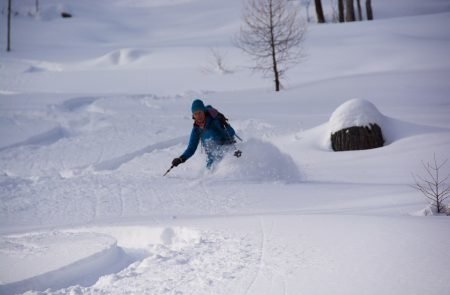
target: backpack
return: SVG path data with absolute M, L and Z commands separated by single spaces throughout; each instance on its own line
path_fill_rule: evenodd
M 229 144 L 233 144 L 235 149 L 234 156 L 238 158 L 242 156 L 242 151 L 238 150 L 234 144 L 236 143 L 235 139 L 233 138 L 235 137 L 241 141 L 243 140 L 238 136 L 233 128 L 228 122 L 228 118 L 224 117 L 226 116 L 220 112 L 216 109 L 214 108 L 210 105 L 209 104 L 206 108 L 206 109 L 209 115 L 214 119 L 215 119 L 219 120 L 220 124 L 225 130 L 228 136 L 230 141 Z
M 206 108 L 206 112 L 211 118 L 216 119 L 219 121 L 220 125 L 226 132 L 230 139 L 231 140 L 233 140 L 234 135 L 235 136 L 239 139 L 240 139 L 233 128 L 228 122 L 228 118 L 226 118 L 224 114 L 220 112 L 216 109 L 210 105 L 208 105 L 204 108 Z
M 236 135 L 235 132 L 235 131 L 233 128 L 228 122 L 228 118 L 226 118 L 224 114 L 220 112 L 216 109 L 210 105 L 206 106 L 206 108 L 207 111 L 212 118 L 215 119 L 219 120 L 221 127 L 225 129 L 230 138 L 234 138 L 232 137 Z

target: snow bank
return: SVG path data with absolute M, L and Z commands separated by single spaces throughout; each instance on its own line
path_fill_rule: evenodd
M 116 240 L 109 236 L 100 234 L 88 233 L 41 232 L 29 234 L 0 237 L 0 259 L 2 263 L 0 267 L 0 276 L 2 280 L 0 284 L 0 293 L 5 294 L 24 292 L 28 290 L 44 290 L 48 288 L 56 289 L 78 284 L 87 286 L 93 284 L 100 276 L 118 271 L 130 263 L 129 259 L 123 251 L 117 245 Z
M 175 253 L 182 253 L 186 247 L 192 247 L 201 243 L 204 238 L 199 231 L 183 227 L 166 227 L 120 226 L 116 227 L 96 227 L 81 229 L 73 229 L 64 232 L 59 231 L 31 233 L 19 235 L 0 236 L 0 259 L 2 263 L 0 267 L 0 294 L 21 293 L 29 290 L 43 291 L 49 288 L 55 290 L 75 285 L 85 287 L 91 286 L 99 280 L 100 285 L 115 278 L 107 275 L 126 269 L 130 264 L 153 255 L 162 255 L 168 251 L 176 256 Z
M 273 144 L 256 139 L 251 139 L 238 148 L 242 150 L 242 158 L 237 158 L 231 155 L 227 156 L 218 166 L 212 177 L 223 179 L 232 180 L 260 182 L 275 182 L 279 181 L 288 183 L 300 181 L 300 173 L 298 168 L 292 158 L 288 155 L 283 153 Z
M 123 248 L 128 257 L 133 257 L 132 262 L 116 272 L 103 275 L 91 274 L 91 282 L 88 286 L 77 281 L 58 290 L 56 284 L 51 285 L 49 289 L 39 293 L 42 288 L 22 284 L 20 289 L 0 289 L 0 294 L 4 291 L 8 293 L 30 291 L 26 294 L 90 294 L 99 292 L 105 294 L 194 294 L 232 294 L 236 284 L 241 282 L 246 276 L 247 267 L 255 269 L 260 257 L 260 251 L 251 239 L 235 234 L 231 235 L 223 232 L 215 231 L 201 231 L 191 228 L 176 226 L 157 227 L 145 226 L 107 226 L 101 227 L 74 228 L 67 232 L 57 234 L 78 237 L 87 237 L 80 240 L 87 245 L 103 237 L 110 236 L 113 241 L 117 240 L 117 245 Z M 65 267 L 54 273 L 54 277 L 43 277 L 41 282 L 62 279 L 69 280 L 69 275 L 76 276 L 81 274 L 90 275 L 82 269 L 77 269 L 69 273 Z M 51 238 L 47 245 L 45 242 L 47 237 L 44 233 L 41 241 L 36 241 L 44 248 L 56 240 Z M 75 249 L 74 254 L 84 249 Z M 32 253 L 38 255 L 38 248 Z M 59 247 L 52 244 L 53 249 Z M 13 248 L 9 246 L 6 250 Z M 58 249 L 62 252 L 63 248 Z
M 435 213 L 431 205 L 427 205 L 427 206 L 420 210 L 415 212 L 410 213 L 411 216 L 422 217 L 428 216 L 432 216 L 436 214 Z

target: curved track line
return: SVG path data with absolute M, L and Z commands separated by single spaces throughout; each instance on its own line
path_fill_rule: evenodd
M 108 160 L 98 163 L 93 166 L 94 170 L 99 171 L 111 171 L 117 169 L 124 164 L 134 159 L 147 153 L 153 152 L 154 150 L 167 148 L 184 142 L 186 138 L 184 137 L 180 137 L 169 140 L 150 145 L 141 149 L 121 156 Z
M 257 268 L 257 271 L 254 277 L 247 288 L 246 289 L 244 294 L 249 294 L 249 293 L 254 286 L 258 278 L 261 276 L 263 267 L 264 267 L 265 256 L 266 240 L 266 236 L 264 223 L 262 217 L 260 217 L 259 220 L 261 236 L 261 240 L 260 247 L 261 251 Z

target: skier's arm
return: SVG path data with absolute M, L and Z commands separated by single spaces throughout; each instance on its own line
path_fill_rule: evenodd
M 189 143 L 187 148 L 181 156 L 184 162 L 185 161 L 191 157 L 195 152 L 198 146 L 200 139 L 200 137 L 195 127 L 193 127 L 191 133 Z

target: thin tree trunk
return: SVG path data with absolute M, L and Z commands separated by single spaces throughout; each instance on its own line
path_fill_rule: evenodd
M 346 12 L 346 19 L 345 19 L 347 22 L 351 22 L 355 21 L 354 4 L 354 0 L 346 0 L 346 8 L 345 6 Z
M 361 21 L 363 20 L 362 14 L 361 1 L 359 0 L 357 0 L 358 17 L 358 20 Z
M 366 0 L 366 7 L 367 19 L 369 20 L 373 20 L 373 13 L 371 4 L 371 0 Z
M 11 1 L 13 0 L 9 0 L 8 3 L 8 24 L 7 41 L 7 50 L 8 52 L 11 51 L 11 45 L 10 47 L 11 39 Z
M 316 11 L 318 22 L 319 23 L 325 23 L 325 19 L 322 6 L 321 0 L 315 0 L 315 5 Z
M 280 91 L 280 85 L 278 68 L 276 56 L 276 49 L 274 33 L 273 29 L 273 25 L 272 2 L 270 2 L 270 14 L 269 18 L 270 26 L 271 49 L 272 49 L 272 59 L 273 69 L 274 75 L 275 89 L 276 92 Z
M 275 53 L 274 49 L 272 53 L 273 63 L 273 68 L 275 79 L 275 91 L 280 91 L 280 87 L 279 74 L 277 64 Z
M 338 6 L 339 18 L 339 22 L 345 22 L 344 13 L 344 0 L 338 0 Z
M 36 7 L 36 14 L 40 13 L 39 12 L 39 0 L 37 0 L 35 1 Z

